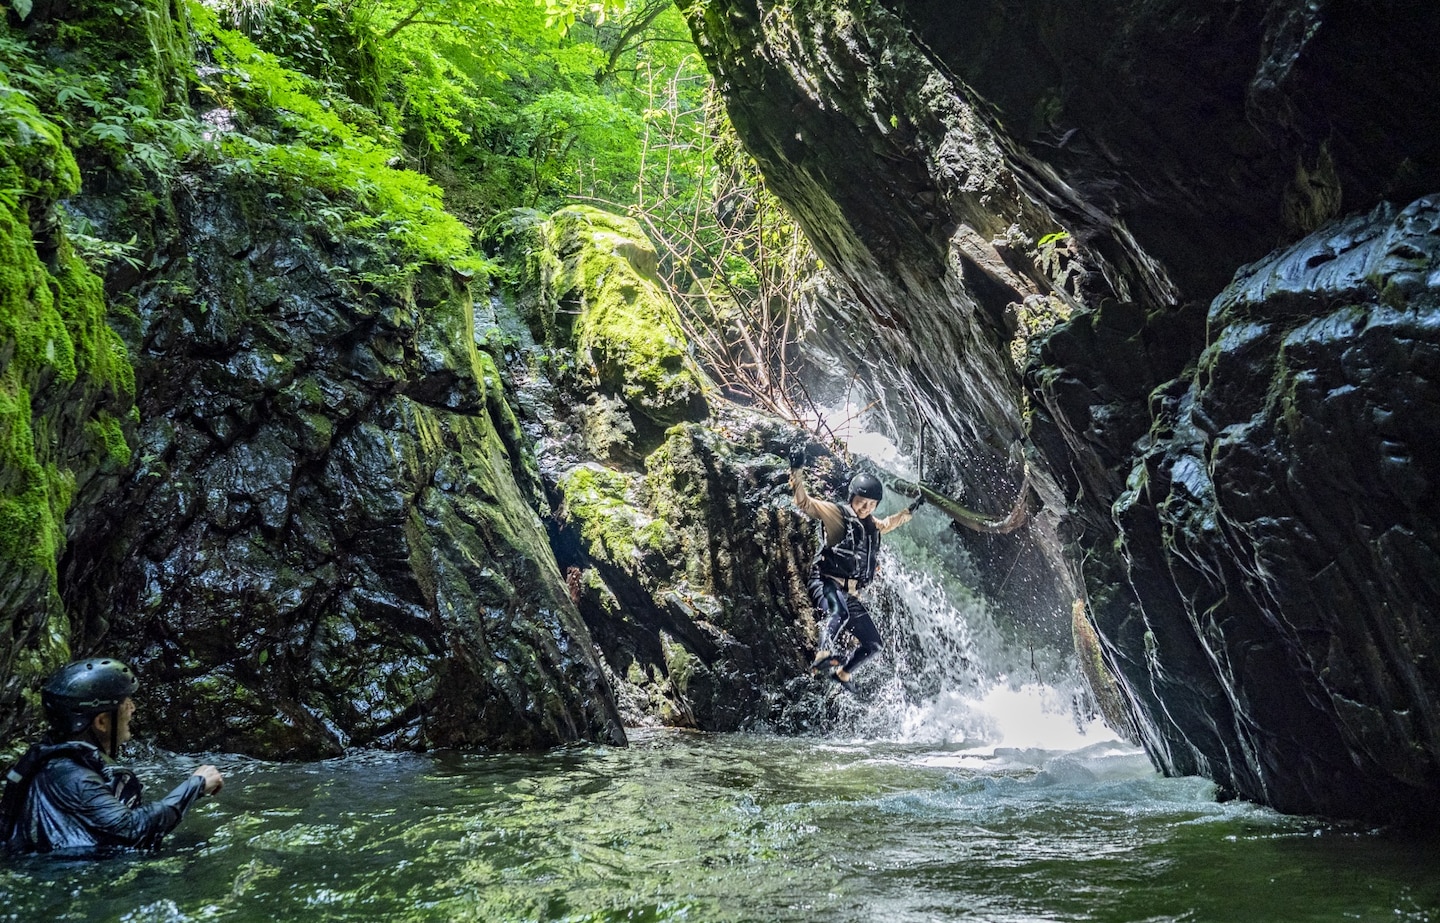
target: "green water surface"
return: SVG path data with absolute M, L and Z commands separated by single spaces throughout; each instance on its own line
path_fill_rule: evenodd
M 738 921 L 1419 921 L 1440 919 L 1440 850 L 1429 841 L 1277 814 L 1241 802 L 1218 804 L 1202 779 L 1160 779 L 1139 753 L 1112 742 L 1068 754 L 656 731 L 637 733 L 628 748 L 582 747 L 535 755 L 362 755 L 317 764 L 281 765 L 214 756 L 228 776 L 222 796 L 202 801 L 158 854 L 83 861 L 29 857 L 0 864 L 0 921 L 85 921 Z M 196 761 L 169 757 L 139 766 L 152 794 L 164 792 Z

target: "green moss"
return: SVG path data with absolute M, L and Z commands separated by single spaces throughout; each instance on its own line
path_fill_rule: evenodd
M 102 410 L 95 419 L 86 424 L 95 443 L 102 447 L 104 461 L 116 467 L 122 469 L 129 466 L 132 456 L 132 450 L 126 439 L 120 421 Z
M 32 383 L 45 371 L 63 385 L 76 380 L 75 350 L 62 313 L 58 310 L 51 277 L 37 255 L 30 228 L 29 200 L 42 192 L 72 191 L 77 173 L 72 156 L 60 143 L 59 130 L 46 125 L 26 98 L 8 90 L 0 92 L 0 136 L 7 142 L 0 150 L 0 188 L 10 193 L 0 198 L 0 347 L 11 345 L 13 357 L 0 372 L 0 558 L 26 568 L 44 567 L 53 574 L 55 557 L 62 538 L 63 507 L 51 493 L 48 474 L 37 449 L 32 411 Z M 34 165 L 48 169 L 26 169 Z
M 6 650 L 15 674 L 28 691 L 69 657 L 69 623 L 56 587 L 57 563 L 65 542 L 65 519 L 76 489 L 77 474 L 72 466 L 84 464 L 128 465 L 131 453 L 120 420 L 133 412 L 134 373 L 121 338 L 106 324 L 106 302 L 101 281 L 75 254 L 56 220 L 54 202 L 79 190 L 80 171 L 58 125 L 41 114 L 28 95 L 3 81 L 20 68 L 0 69 L 0 357 L 6 357 L 0 370 L 0 568 L 11 574 L 6 602 L 25 607 L 29 623 L 18 623 Z M 26 692 L 26 705 L 34 707 L 33 694 Z M 0 50 L 13 58 L 13 45 Z
M 647 552 L 662 553 L 673 544 L 674 534 L 663 520 L 653 519 L 636 530 L 635 540 L 638 547 Z
M 568 340 L 552 341 L 552 345 L 567 346 L 589 357 L 602 388 L 621 396 L 627 405 L 662 426 L 705 417 L 704 384 L 688 357 L 677 310 L 655 280 L 656 253 L 635 221 L 581 205 L 557 211 L 546 223 L 546 249 L 541 268 L 546 297 L 556 318 L 576 315 Z M 557 338 L 565 336 L 565 324 L 556 321 L 548 333 Z
M 687 579 L 699 586 L 709 582 L 708 555 L 702 550 L 709 540 L 706 526 L 710 500 L 703 486 L 708 478 L 706 465 L 697 454 L 696 443 L 707 431 L 703 424 L 681 424 L 667 431 L 665 441 L 645 459 L 646 480 L 649 490 L 650 509 L 656 519 L 667 524 L 668 533 L 664 549 L 669 559 L 678 567 L 684 569 Z M 712 448 L 717 457 L 723 457 L 726 447 L 723 442 Z
M 697 459 L 694 446 L 697 435 L 704 432 L 703 427 L 691 423 L 672 428 L 667 432 L 665 441 L 645 459 L 647 480 L 652 486 L 655 513 L 667 521 L 676 522 L 693 518 L 702 518 L 709 499 L 703 492 L 684 489 L 698 478 L 704 479 L 704 465 Z
M 667 674 L 677 695 L 683 697 L 688 691 L 689 684 L 697 669 L 697 660 L 686 648 L 667 633 L 662 631 L 660 637 Z
M 76 374 L 74 347 L 61 312 L 57 308 L 51 277 L 37 255 L 26 212 L 0 201 L 0 342 L 12 343 L 15 355 L 6 371 L 31 373 L 43 367 L 48 369 L 64 384 L 74 382 Z M 0 184 L 23 179 L 24 174 L 0 152 Z
M 47 677 L 70 660 L 69 633 L 69 620 L 56 608 L 45 621 L 37 644 L 16 654 L 16 673 L 23 676 L 38 677 Z M 27 697 L 31 698 L 30 704 L 38 709 L 40 704 L 38 691 L 27 691 Z
M 25 569 L 44 568 L 53 572 L 57 553 L 63 537 L 61 523 L 53 514 L 53 508 L 42 471 L 36 466 L 26 466 L 21 472 L 20 490 L 10 489 L 0 500 L 0 556 L 7 562 Z
M 578 527 L 592 557 L 629 569 L 636 567 L 647 552 L 661 551 L 675 541 L 665 523 L 649 516 L 630 497 L 630 482 L 624 474 L 596 465 L 586 465 L 572 469 L 560 478 L 559 487 L 563 495 L 566 514 Z
M 57 307 L 72 338 L 75 365 L 106 392 L 106 398 L 130 406 L 135 395 L 135 374 L 125 342 L 106 322 L 107 307 L 102 280 L 84 264 L 62 239 L 60 251 L 60 266 L 54 280 L 58 290 Z M 129 448 L 124 448 L 123 454 L 128 458 Z

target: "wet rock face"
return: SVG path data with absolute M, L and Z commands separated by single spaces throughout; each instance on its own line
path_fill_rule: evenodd
M 154 276 L 141 281 L 137 315 L 129 331 L 138 379 L 140 418 L 134 475 L 72 541 L 62 567 L 67 607 L 83 616 L 73 646 L 89 650 L 98 642 L 133 660 L 146 680 L 146 716 L 164 744 L 189 750 L 215 748 L 273 757 L 307 758 L 335 754 L 348 745 L 538 747 L 576 739 L 624 739 L 584 625 L 554 564 L 537 512 L 538 488 L 494 374 L 494 363 L 474 349 L 472 310 L 465 285 L 431 270 L 407 288 L 364 282 L 366 272 L 384 273 L 390 256 L 313 232 L 257 206 L 264 193 L 241 180 L 191 176 Z
M 928 418 L 931 450 L 960 463 L 947 472 L 951 492 L 999 505 L 1006 493 L 1004 451 L 1023 406 L 1027 452 L 1047 516 L 1026 534 L 1058 572 L 1056 592 L 1083 591 L 1105 660 L 1121 680 L 1139 736 L 1164 770 L 1207 774 L 1238 794 L 1291 810 L 1388 819 L 1436 803 L 1434 621 L 1433 407 L 1433 204 L 1416 200 L 1440 188 L 1432 46 L 1440 8 L 1395 2 L 1367 8 L 1281 1 L 1241 8 L 1194 2 L 1085 5 L 814 2 L 682 1 L 743 139 L 841 283 L 818 324 L 827 350 L 859 370 L 903 438 Z M 1031 342 L 1023 382 L 1003 362 L 1015 321 L 1037 298 L 1069 307 L 1075 318 Z
M 1289 810 L 1404 818 L 1431 803 L 1440 779 L 1440 690 L 1434 615 L 1440 584 L 1440 460 L 1435 453 L 1440 402 L 1440 200 L 1430 198 L 1337 223 L 1241 273 L 1209 310 L 1210 341 L 1188 386 L 1167 396 L 1114 510 L 1139 609 L 1123 621 L 1117 608 L 1101 608 L 1102 629 L 1120 641 L 1122 671 L 1140 699 L 1174 714 L 1153 745 L 1175 771 L 1203 771 L 1241 793 Z
M 601 652 L 626 723 L 730 730 L 758 725 L 798 728 L 824 719 L 823 685 L 806 677 L 815 629 L 802 579 L 814 552 L 813 528 L 789 504 L 788 467 L 780 458 L 798 434 L 790 427 L 741 410 L 706 389 L 684 346 L 674 306 L 654 279 L 655 251 L 632 219 L 574 206 L 548 216 L 517 212 L 490 230 L 490 246 L 514 265 L 527 267 L 507 289 L 494 325 L 511 329 L 509 370 L 523 427 L 536 446 L 540 472 L 553 507 L 552 542 L 569 587 Z M 511 310 L 521 322 L 518 327 L 502 317 Z

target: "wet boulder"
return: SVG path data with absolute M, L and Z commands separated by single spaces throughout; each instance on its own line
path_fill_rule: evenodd
M 553 506 L 552 541 L 574 597 L 602 653 L 626 722 L 729 730 L 766 723 L 796 727 L 816 717 L 819 696 L 801 692 L 816 630 L 800 577 L 813 554 L 813 531 L 788 502 L 787 467 L 781 456 L 798 434 L 791 426 L 736 407 L 713 390 L 689 356 L 675 307 L 654 276 L 655 251 L 633 220 L 575 206 L 544 217 L 521 211 L 495 223 L 486 235 L 491 249 L 522 269 L 505 289 L 494 329 L 511 331 L 510 370 L 522 422 L 537 448 L 540 471 Z M 524 321 L 518 328 L 503 317 L 508 311 Z
M 137 315 L 126 331 L 134 346 L 140 416 L 133 473 L 72 541 L 62 574 L 67 606 L 82 617 L 76 642 L 131 658 L 145 678 L 149 720 L 164 745 L 295 758 L 333 755 L 348 746 L 533 748 L 579 739 L 623 740 L 623 732 L 588 633 L 559 573 L 537 510 L 539 484 L 490 360 L 476 349 L 468 280 L 436 265 L 397 278 L 385 272 L 394 255 L 289 217 L 250 177 L 202 173 L 188 176 L 153 272 L 139 283 Z
M 1433 452 L 1440 435 L 1440 201 L 1426 197 L 1400 210 L 1390 205 L 1328 226 L 1283 252 L 1242 269 L 1209 309 L 1210 343 L 1185 385 L 1166 398 L 1114 510 L 1136 600 L 1132 607 L 1101 607 L 1102 630 L 1119 639 L 1144 628 L 1136 646 L 1117 645 L 1130 689 L 1156 715 L 1153 748 L 1174 772 L 1204 772 L 1242 795 L 1290 810 L 1395 818 L 1413 813 L 1440 784 L 1440 691 L 1434 623 L 1440 565 L 1440 462 Z

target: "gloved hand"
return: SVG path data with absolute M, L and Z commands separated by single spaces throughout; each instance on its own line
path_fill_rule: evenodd
M 806 466 L 808 460 L 807 451 L 807 445 L 803 442 L 798 442 L 790 448 L 789 457 L 790 466 L 792 470 L 803 468 Z
M 913 514 L 918 508 L 926 503 L 926 499 L 922 493 L 921 495 L 916 497 L 907 507 L 907 511 Z

